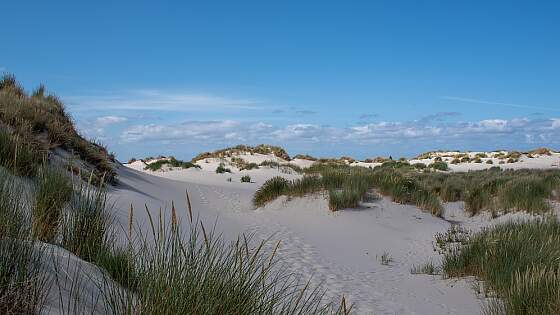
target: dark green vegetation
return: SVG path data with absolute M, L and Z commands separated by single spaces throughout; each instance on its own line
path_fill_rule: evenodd
M 560 261 L 560 224 L 554 217 L 549 219 L 529 222 L 511 223 L 499 225 L 494 228 L 485 230 L 469 238 L 464 245 L 454 250 L 449 251 L 445 256 L 443 264 L 443 270 L 447 276 L 454 277 L 475 276 L 484 282 L 486 294 L 496 294 L 501 299 L 495 300 L 486 305 L 485 314 L 508 314 L 512 315 L 525 314 L 552 315 L 560 313 L 560 271 L 558 261 Z
M 251 181 L 251 177 L 249 175 L 245 175 L 241 177 L 240 181 L 243 183 L 250 183 Z
M 329 207 L 334 211 L 345 208 L 357 207 L 359 202 L 363 199 L 367 191 L 372 187 L 373 179 L 369 174 L 369 170 L 364 168 L 352 167 L 334 164 L 317 164 L 305 170 L 307 174 L 302 178 L 290 181 L 284 179 L 280 177 L 273 178 L 264 183 L 262 187 L 255 193 L 253 200 L 254 205 L 258 207 L 262 206 L 268 202 L 273 200 L 282 195 L 293 196 L 300 196 L 321 191 L 327 191 L 329 195 Z
M 68 262 L 50 257 L 50 253 L 38 239 L 66 249 L 86 261 L 92 263 L 105 272 L 101 285 L 104 292 L 103 300 L 107 302 L 106 312 L 114 314 L 153 314 L 348 314 L 350 310 L 344 305 L 339 309 L 324 301 L 322 289 L 299 281 L 300 277 L 289 273 L 278 263 L 275 254 L 279 244 L 272 248 L 266 244 L 252 242 L 250 238 L 242 237 L 235 243 L 228 243 L 191 217 L 187 234 L 183 236 L 174 206 L 171 210 L 171 224 L 160 216 L 157 222 L 152 220 L 150 212 L 147 208 L 152 234 L 144 235 L 141 224 L 134 230 L 132 207 L 130 211 L 129 245 L 118 246 L 111 208 L 103 184 L 97 187 L 77 179 L 73 186 L 70 172 L 51 166 L 41 166 L 32 181 L 22 180 L 0 166 L 0 314 L 29 314 L 40 313 L 44 305 L 46 292 L 56 290 L 57 282 L 43 268 L 44 261 L 50 261 L 57 266 Z M 79 300 L 82 281 L 89 281 L 88 276 L 74 278 L 71 303 L 89 303 Z M 26 190 L 33 190 L 31 200 Z
M 195 168 L 200 168 L 200 166 L 191 162 L 187 162 L 179 160 L 178 161 L 175 157 L 171 157 L 169 158 L 165 158 L 158 160 L 158 161 L 147 164 L 144 169 L 147 170 L 155 171 L 159 170 L 165 165 L 169 166 L 170 167 L 181 168 L 186 169 L 194 167 Z
M 72 170 L 82 174 L 87 178 L 93 170 L 94 182 L 102 178 L 111 183 L 116 182 L 116 174 L 113 168 L 114 158 L 104 147 L 94 142 L 84 139 L 75 129 L 72 121 L 61 101 L 54 95 L 45 93 L 45 88 L 41 86 L 28 95 L 12 75 L 5 75 L 0 80 L 0 134 L 9 133 L 11 140 L 6 140 L 6 135 L 0 135 L 0 164 L 14 171 L 19 175 L 33 175 L 40 161 L 47 158 L 47 152 L 57 148 L 61 148 L 76 155 L 77 158 L 91 165 L 91 169 L 81 170 L 81 166 L 74 165 L 70 166 Z
M 261 144 L 254 147 L 243 145 L 238 145 L 234 147 L 228 148 L 223 149 L 212 152 L 205 152 L 200 154 L 193 158 L 191 162 L 195 163 L 196 162 L 208 158 L 219 158 L 234 157 L 235 155 L 247 153 L 252 154 L 272 154 L 289 162 L 290 157 L 286 151 L 281 147 L 263 144 Z
M 103 171 L 103 161 L 94 162 L 87 150 L 77 155 L 73 165 L 49 157 L 57 147 L 76 152 L 85 148 L 98 148 L 97 144 L 80 145 L 80 136 L 70 133 L 56 143 L 51 137 L 58 134 L 58 128 L 72 127 L 60 103 L 54 98 L 45 96 L 42 89 L 28 97 L 10 77 L 0 82 L 0 222 L 0 314 L 35 314 L 43 312 L 46 294 L 57 289 L 58 283 L 45 265 L 47 261 L 60 271 L 63 264 L 79 263 L 53 256 L 52 249 L 63 248 L 99 268 L 103 277 L 101 285 L 105 295 L 94 303 L 107 302 L 105 310 L 113 314 L 349 314 L 344 302 L 341 309 L 334 309 L 332 304 L 323 302 L 323 291 L 301 282 L 297 276 L 286 272 L 275 258 L 277 247 L 273 248 L 243 237 L 235 243 L 228 243 L 191 218 L 187 235 L 181 233 L 174 206 L 170 225 L 160 218 L 159 222 L 150 221 L 153 234 L 142 234 L 141 223 L 138 230 L 133 229 L 132 207 L 127 245 L 117 242 L 117 233 L 122 229 L 115 225 L 111 205 L 107 200 L 105 178 L 114 181 L 114 173 Z M 84 304 L 92 302 L 79 300 L 84 282 L 90 281 L 87 275 L 68 275 L 72 281 L 70 294 L 59 287 L 62 301 L 68 293 L 71 304 Z M 21 105 L 22 116 L 12 124 L 11 116 L 16 110 L 6 99 Z M 193 167 L 190 163 L 171 159 L 165 163 L 175 167 Z M 75 169 L 88 162 L 96 166 L 90 173 Z M 23 128 L 25 119 L 29 120 L 29 129 Z M 246 176 L 241 180 L 250 182 L 250 177 Z M 48 119 L 41 123 L 40 119 L 46 115 Z
M 216 171 L 216 173 L 220 174 L 227 173 L 231 173 L 231 169 L 227 168 L 226 168 L 224 163 L 220 163 L 218 167 L 217 167 L 215 171 Z
M 323 291 L 318 288 L 311 290 L 307 283 L 303 283 L 294 275 L 286 274 L 278 263 L 276 256 L 279 243 L 271 247 L 266 242 L 256 243 L 249 238 L 243 237 L 232 243 L 225 242 L 211 230 L 207 230 L 202 223 L 189 218 L 188 234 L 184 234 L 173 207 L 171 217 L 171 225 L 165 223 L 164 219 L 152 220 L 150 214 L 151 235 L 147 238 L 140 233 L 135 233 L 137 246 L 128 248 L 130 270 L 134 270 L 134 289 L 123 293 L 117 286 L 108 286 L 111 312 L 117 314 L 126 314 L 130 309 L 137 310 L 142 314 L 348 314 L 348 309 L 332 310 L 332 305 L 323 303 Z
M 37 186 L 35 200 L 32 213 L 33 221 L 33 232 L 35 237 L 42 241 L 52 242 L 57 234 L 61 216 L 65 204 L 71 200 L 73 193 L 73 187 L 67 173 L 57 168 L 50 166 L 46 166 L 41 168 L 37 177 Z
M 332 211 L 347 207 L 356 207 L 370 189 L 375 188 L 382 194 L 391 197 L 394 202 L 414 205 L 437 216 L 442 216 L 443 212 L 442 202 L 465 201 L 465 210 L 474 216 L 483 210 L 489 210 L 495 215 L 512 211 L 527 211 L 533 213 L 542 213 L 550 210 L 549 199 L 560 199 L 560 170 L 502 170 L 498 167 L 493 167 L 487 170 L 458 173 L 436 172 L 430 167 L 423 167 L 399 161 L 388 161 L 372 169 L 353 167 L 339 163 L 316 163 L 304 170 L 305 176 L 301 179 L 290 181 L 275 178 L 266 182 L 255 194 L 253 201 L 255 206 L 260 207 L 282 195 L 291 196 L 301 196 L 322 191 L 328 192 Z
M 507 170 L 503 171 L 496 166 L 487 170 L 462 173 L 411 173 L 421 185 L 441 198 L 444 202 L 465 201 L 465 210 L 472 215 L 476 215 L 482 210 L 489 210 L 496 214 L 500 212 L 520 211 L 524 210 L 533 213 L 542 213 L 550 210 L 549 199 L 558 199 L 560 191 L 560 171 L 554 170 Z

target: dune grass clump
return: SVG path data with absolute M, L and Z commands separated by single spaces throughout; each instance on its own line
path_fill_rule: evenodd
M 415 205 L 424 210 L 428 211 L 433 215 L 438 217 L 443 215 L 443 207 L 437 196 L 432 192 L 424 188 L 415 177 L 409 174 L 408 175 L 397 169 L 392 170 L 387 168 L 385 169 L 378 169 L 374 174 L 374 184 L 382 194 L 390 196 L 392 200 L 398 203 Z
M 20 176 L 33 176 L 37 171 L 41 163 L 42 157 L 42 153 L 37 150 L 32 144 L 25 140 L 20 136 L 9 132 L 0 127 L 0 166 L 5 168 Z
M 516 211 L 523 210 L 535 213 L 541 213 L 549 210 L 550 206 L 546 200 L 551 194 L 551 190 L 542 178 L 532 177 L 521 177 L 523 178 L 514 179 L 503 186 L 498 193 L 499 207 L 503 210 L 507 211 L 512 210 Z
M 55 239 L 59 229 L 59 222 L 62 215 L 64 206 L 72 197 L 73 191 L 73 187 L 69 177 L 66 173 L 59 169 L 54 167 L 45 165 L 40 169 L 37 179 L 37 184 L 35 200 L 32 212 L 33 229 L 33 233 L 36 238 L 42 241 L 51 242 Z
M 200 168 L 200 166 L 191 162 L 187 162 L 179 160 L 173 157 L 168 158 L 170 159 L 162 159 L 152 163 L 147 164 L 144 169 L 147 170 L 156 171 L 161 169 L 164 165 L 168 165 L 171 167 L 181 168 L 185 169 L 192 168 Z
M 135 233 L 137 246 L 129 246 L 130 257 L 138 257 L 131 261 L 136 275 L 135 291 L 123 291 L 117 287 L 107 285 L 107 298 L 110 302 L 110 311 L 117 314 L 133 312 L 140 314 L 331 314 L 348 314 L 349 309 L 338 311 L 329 303 L 323 303 L 323 289 L 311 287 L 309 283 L 301 282 L 297 276 L 287 272 L 278 262 L 276 255 L 280 242 L 271 247 L 265 241 L 258 243 L 252 241 L 251 237 L 242 236 L 232 243 L 226 242 L 212 230 L 207 230 L 202 222 L 196 221 L 189 215 L 188 232 L 184 234 L 173 206 L 170 226 L 164 219 L 154 220 L 146 208 L 152 232 L 146 235 L 140 232 Z
M 47 279 L 41 271 L 41 261 L 44 253 L 41 247 L 31 237 L 31 221 L 26 204 L 26 198 L 23 187 L 18 180 L 6 171 L 0 167 L 0 314 L 36 314 L 43 307 L 45 290 L 47 283 Z
M 440 161 L 436 161 L 428 165 L 428 167 L 432 168 L 432 169 L 441 171 L 445 171 L 449 170 L 448 164 L 445 162 Z
M 227 168 L 226 168 L 224 163 L 220 163 L 218 167 L 217 167 L 215 171 L 217 174 L 230 173 L 231 173 L 231 169 Z
M 467 192 L 464 200 L 465 202 L 465 210 L 471 215 L 476 215 L 480 213 L 484 209 L 490 208 L 492 202 L 492 198 L 489 192 L 482 187 L 473 187 Z
M 373 180 L 370 169 L 339 164 L 312 165 L 311 170 L 306 169 L 306 174 L 301 179 L 297 179 L 290 181 L 276 177 L 264 183 L 254 196 L 253 203 L 257 208 L 277 198 L 282 195 L 300 197 L 313 193 L 324 191 L 328 193 L 330 210 L 335 211 L 344 208 L 352 208 L 358 206 L 359 202 L 363 200 L 366 194 L 373 184 Z
M 428 262 L 423 264 L 418 265 L 414 265 L 411 269 L 411 274 L 422 274 L 433 275 L 437 275 L 441 273 L 441 268 L 435 264 L 431 261 Z
M 560 257 L 560 223 L 555 219 L 550 219 L 528 222 L 506 223 L 484 231 L 471 237 L 465 245 L 454 251 L 449 252 L 445 257 L 443 263 L 443 270 L 447 276 L 452 277 L 475 276 L 483 281 L 487 292 L 493 292 L 500 298 L 491 302 L 486 308 L 486 314 L 537 314 L 546 315 L 558 314 L 560 302 L 560 270 L 558 264 Z
M 449 176 L 443 181 L 441 189 L 439 194 L 441 198 L 444 202 L 452 202 L 459 201 L 464 199 L 464 194 L 466 190 L 467 183 L 463 178 L 456 176 Z
M 240 169 L 241 170 L 249 170 L 258 169 L 259 167 L 260 166 L 256 163 L 250 162 L 252 163 L 247 163 L 243 165 Z
M 41 270 L 42 262 L 42 258 L 45 254 L 38 244 L 32 240 L 26 241 L 20 239 L 2 238 L 0 241 L 0 313 L 5 314 L 38 314 L 42 308 L 45 302 L 45 295 L 48 282 L 46 275 Z
M 289 181 L 281 177 L 277 176 L 270 179 L 265 182 L 255 193 L 253 197 L 253 203 L 256 207 L 260 207 L 265 205 L 266 203 L 270 202 L 283 195 L 287 189 L 289 185 Z
M 97 189 L 89 183 L 81 183 L 79 187 L 75 189 L 66 212 L 61 220 L 61 238 L 60 245 L 77 256 L 89 262 L 95 261 L 97 254 L 109 247 L 110 237 L 110 227 L 112 220 L 105 190 L 101 188 Z

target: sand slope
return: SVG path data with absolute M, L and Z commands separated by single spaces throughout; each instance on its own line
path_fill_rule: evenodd
M 159 172 L 156 176 L 128 168 L 122 168 L 119 172 L 122 185 L 110 192 L 120 221 L 126 227 L 128 206 L 131 202 L 137 210 L 143 208 L 145 202 L 154 214 L 160 206 L 169 209 L 171 199 L 175 201 L 180 216 L 184 221 L 186 212 L 184 207 L 185 189 L 189 191 L 197 215 L 205 222 L 217 222 L 217 228 L 226 238 L 233 239 L 240 233 L 253 234 L 256 240 L 271 237 L 282 242 L 278 257 L 291 271 L 299 273 L 305 279 L 312 277 L 315 284 L 322 283 L 327 292 L 327 297 L 338 299 L 343 293 L 355 307 L 358 314 L 475 314 L 480 312 L 481 299 L 477 298 L 468 281 L 444 280 L 437 276 L 421 275 L 411 275 L 410 270 L 413 265 L 439 259 L 433 248 L 433 234 L 447 230 L 451 223 L 422 212 L 415 207 L 395 204 L 385 199 L 378 200 L 359 209 L 347 210 L 331 213 L 323 196 L 317 196 L 288 200 L 281 198 L 263 208 L 253 209 L 251 199 L 254 192 L 265 179 L 282 173 L 278 170 L 264 169 L 249 171 L 256 182 L 248 184 L 233 180 L 227 183 L 226 176 L 239 176 L 218 174 L 209 171 L 192 169 L 179 171 Z M 386 251 L 394 260 L 388 265 L 382 265 L 379 258 Z M 137 220 L 146 220 L 145 214 L 140 211 L 134 214 Z

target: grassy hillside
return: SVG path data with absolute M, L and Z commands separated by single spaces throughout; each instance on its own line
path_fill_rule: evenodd
M 13 169 L 19 174 L 26 175 L 35 174 L 38 166 L 43 159 L 52 162 L 57 160 L 67 164 L 68 169 L 87 178 L 93 174 L 94 181 L 100 182 L 103 177 L 107 183 L 116 183 L 115 161 L 113 155 L 108 153 L 107 149 L 94 141 L 87 140 L 77 132 L 74 125 L 61 100 L 53 94 L 48 94 L 44 86 L 40 86 L 31 93 L 27 93 L 12 75 L 5 75 L 0 80 L 0 163 Z M 63 154 L 57 154 L 59 148 L 71 154 L 70 158 Z M 72 159 L 84 163 L 71 163 Z
M 290 160 L 290 157 L 286 151 L 281 147 L 263 144 L 261 144 L 254 147 L 244 145 L 240 145 L 233 147 L 223 149 L 212 152 L 205 152 L 198 155 L 191 160 L 192 164 L 200 160 L 208 158 L 220 158 L 231 157 L 240 154 L 245 153 L 256 154 L 254 153 L 263 154 L 271 154 L 287 161 Z

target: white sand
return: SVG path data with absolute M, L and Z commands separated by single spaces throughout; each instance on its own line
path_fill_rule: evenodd
M 445 280 L 438 276 L 410 274 L 412 266 L 432 261 L 439 262 L 441 258 L 434 250 L 434 234 L 448 230 L 452 220 L 476 231 L 485 226 L 513 218 L 526 218 L 524 214 L 512 214 L 492 220 L 487 214 L 471 218 L 464 213 L 462 202 L 446 204 L 446 220 L 436 218 L 412 206 L 395 204 L 384 198 L 360 208 L 330 213 L 325 196 L 312 196 L 290 200 L 283 197 L 256 211 L 251 204 L 253 193 L 267 179 L 278 175 L 293 179 L 300 175 L 282 173 L 279 169 L 264 168 L 240 172 L 232 167 L 233 174 L 215 174 L 215 168 L 224 160 L 210 159 L 198 162 L 202 169 L 174 170 L 162 172 L 143 171 L 143 166 L 137 162 L 118 171 L 122 185 L 110 193 L 117 203 L 120 220 L 126 226 L 128 205 L 132 203 L 137 210 L 143 208 L 145 203 L 155 212 L 160 206 L 169 209 L 171 200 L 175 202 L 184 221 L 185 217 L 184 201 L 186 188 L 189 192 L 196 212 L 204 222 L 214 222 L 218 218 L 217 228 L 226 238 L 233 239 L 241 233 L 252 233 L 258 238 L 264 239 L 274 234 L 273 239 L 282 241 L 279 258 L 293 271 L 301 274 L 305 279 L 312 277 L 315 284 L 322 283 L 329 298 L 339 299 L 342 294 L 355 306 L 356 314 L 478 314 L 484 299 L 477 296 L 472 288 L 473 279 Z M 531 159 L 524 157 L 518 162 L 499 166 L 510 168 L 543 168 L 558 167 L 560 153 Z M 490 167 L 494 165 L 471 163 L 449 165 L 455 172 Z M 387 266 L 381 264 L 380 257 L 385 251 L 395 260 Z M 247 162 L 256 162 L 274 158 L 259 156 L 244 156 Z M 240 183 L 240 177 L 245 174 L 250 175 L 254 183 Z M 141 221 L 147 219 L 141 211 L 134 217 Z M 352 165 L 373 166 L 380 164 L 359 162 Z M 296 161 L 299 166 L 308 166 L 312 163 Z M 419 161 L 429 165 L 434 159 Z

